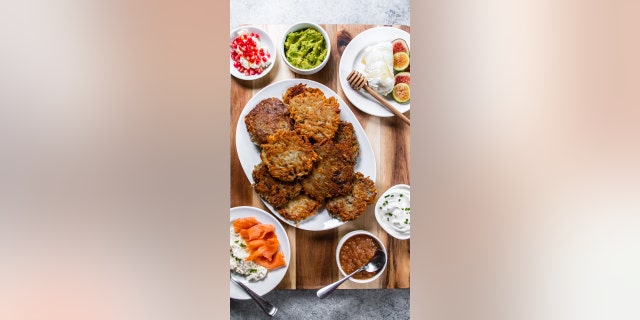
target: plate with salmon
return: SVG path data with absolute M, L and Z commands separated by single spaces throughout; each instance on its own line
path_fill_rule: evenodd
M 374 151 L 363 128 L 350 108 L 337 93 L 320 83 L 306 79 L 288 79 L 271 84 L 257 93 L 247 102 L 238 119 L 235 140 L 239 161 L 253 189 L 271 212 L 284 223 L 303 230 L 318 231 L 332 229 L 358 218 L 371 208 L 377 193 L 375 186 L 376 176 L 376 161 Z
M 280 283 L 287 271 L 290 261 L 290 243 L 285 230 L 279 221 L 267 212 L 258 208 L 246 206 L 230 208 L 230 269 L 235 279 L 242 282 L 258 294 L 263 295 L 271 291 Z M 234 299 L 246 300 L 251 298 L 244 290 L 230 281 L 230 297 Z

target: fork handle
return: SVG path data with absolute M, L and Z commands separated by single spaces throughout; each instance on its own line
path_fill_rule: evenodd
M 268 301 L 266 300 L 262 297 L 249 288 L 243 283 L 241 281 L 237 281 L 236 279 L 231 278 L 232 281 L 241 287 L 250 295 L 253 300 L 257 302 L 261 309 L 270 316 L 274 316 L 278 309 Z
M 364 89 L 375 98 L 395 115 L 401 119 L 410 126 L 410 119 L 408 118 L 383 98 L 376 92 L 370 87 L 366 85 L 365 84 Z

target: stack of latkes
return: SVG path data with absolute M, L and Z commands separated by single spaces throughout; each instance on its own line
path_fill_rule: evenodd
M 359 153 L 359 146 L 353 125 L 340 119 L 339 101 L 334 97 L 327 98 L 321 90 L 301 83 L 287 89 L 282 96 L 282 100 L 275 97 L 262 100 L 247 115 L 244 120 L 252 141 L 260 147 L 261 162 L 253 169 L 254 190 L 284 217 L 297 223 L 316 214 L 319 208 L 324 204 L 329 214 L 344 221 L 356 220 L 365 210 L 366 206 L 374 202 L 377 192 L 373 181 L 359 172 L 354 172 Z

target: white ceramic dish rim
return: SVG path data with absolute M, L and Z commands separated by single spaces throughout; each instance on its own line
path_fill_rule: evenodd
M 348 275 L 342 269 L 339 257 L 340 250 L 344 243 L 350 238 L 356 235 L 363 234 L 370 236 L 377 241 L 381 248 L 385 252 L 386 256 L 384 265 L 373 277 L 366 279 L 356 279 L 352 277 L 349 280 L 356 283 L 368 283 L 373 281 L 380 277 L 386 268 L 386 266 L 388 263 L 388 254 L 386 248 L 380 239 L 376 236 L 370 232 L 365 230 L 354 230 L 344 235 L 339 242 L 336 248 L 336 261 L 339 271 L 345 277 Z

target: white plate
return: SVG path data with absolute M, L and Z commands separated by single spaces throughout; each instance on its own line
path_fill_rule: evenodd
M 346 79 L 350 72 L 355 69 L 359 70 L 363 65 L 361 62 L 364 51 L 368 46 L 381 42 L 388 41 L 392 41 L 398 38 L 404 39 L 410 47 L 410 34 L 403 30 L 392 27 L 376 27 L 364 31 L 356 36 L 346 47 L 341 57 L 339 67 L 339 80 L 344 93 L 351 103 L 363 112 L 380 117 L 391 117 L 395 115 L 389 111 L 372 96 L 364 90 L 357 91 L 350 87 Z M 410 103 L 402 104 L 398 103 L 389 95 L 383 97 L 387 99 L 389 103 L 398 109 L 402 113 L 407 112 L 410 108 Z
M 360 149 L 360 155 L 355 167 L 355 172 L 360 172 L 376 181 L 376 162 L 372 147 L 362 127 L 351 110 L 339 96 L 331 89 L 315 81 L 304 79 L 287 79 L 271 84 L 255 94 L 245 106 L 240 115 L 236 130 L 236 147 L 242 167 L 251 184 L 255 183 L 251 174 L 255 166 L 261 162 L 259 147 L 252 142 L 243 119 L 259 102 L 267 98 L 274 97 L 282 99 L 282 94 L 290 87 L 300 83 L 307 84 L 307 86 L 321 89 L 326 96 L 338 99 L 340 106 L 340 119 L 352 123 L 356 134 Z M 324 206 L 319 209 L 316 215 L 300 222 L 297 227 L 295 222 L 285 219 L 269 204 L 263 200 L 264 204 L 280 219 L 287 224 L 301 229 L 315 231 L 331 229 L 346 223 L 344 221 L 331 217 Z
M 233 66 L 234 62 L 231 58 L 229 58 L 230 64 L 230 74 L 239 79 L 246 80 L 255 80 L 261 78 L 270 72 L 276 62 L 277 50 L 275 45 L 273 41 L 269 35 L 263 30 L 257 27 L 251 26 L 244 26 L 235 29 L 231 31 L 229 43 L 231 43 L 234 39 L 238 37 L 241 32 L 244 31 L 251 33 L 255 33 L 259 35 L 262 44 L 268 51 L 271 55 L 270 59 L 271 63 L 261 74 L 247 76 L 239 71 Z
M 279 241 L 279 247 L 282 251 L 284 255 L 286 266 L 269 271 L 264 279 L 254 282 L 248 281 L 240 276 L 235 275 L 235 278 L 245 284 L 259 295 L 263 295 L 271 291 L 279 284 L 286 273 L 290 263 L 290 245 L 288 237 L 285 230 L 278 220 L 267 212 L 258 208 L 245 206 L 231 208 L 230 213 L 230 223 L 239 218 L 254 216 L 261 223 L 273 224 L 275 227 L 275 232 Z M 234 299 L 241 299 L 243 300 L 250 299 L 250 296 L 240 287 L 230 281 L 230 297 Z

